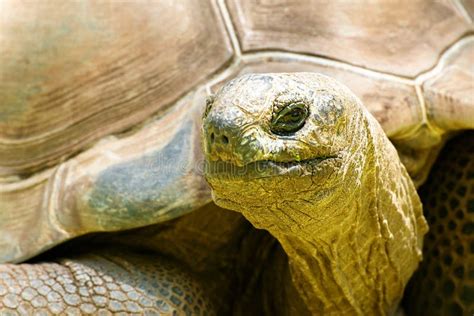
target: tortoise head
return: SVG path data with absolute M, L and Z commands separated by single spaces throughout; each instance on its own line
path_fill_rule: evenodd
M 279 220 L 279 215 L 268 209 L 313 209 L 319 204 L 331 203 L 333 199 L 340 199 L 342 194 L 351 194 L 347 186 L 356 183 L 365 160 L 364 151 L 367 120 L 359 101 L 349 90 L 332 79 L 315 73 L 296 73 L 292 74 L 253 74 L 241 76 L 228 83 L 208 102 L 203 121 L 203 142 L 206 159 L 205 176 L 212 189 L 214 202 L 226 208 L 243 212 L 256 226 L 264 228 Z

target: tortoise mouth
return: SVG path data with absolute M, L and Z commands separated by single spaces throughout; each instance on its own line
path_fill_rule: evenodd
M 341 160 L 338 155 L 330 155 L 297 161 L 286 161 L 264 160 L 251 162 L 243 166 L 238 166 L 228 161 L 223 160 L 211 161 L 206 161 L 205 170 L 206 178 L 229 179 L 247 179 L 247 180 L 279 177 L 310 176 L 314 175 L 326 167 L 336 167 L 340 166 Z

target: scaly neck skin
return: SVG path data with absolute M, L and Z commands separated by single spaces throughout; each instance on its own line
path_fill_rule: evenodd
M 402 166 L 394 149 L 383 143 L 388 141 L 374 135 L 369 146 L 374 155 L 369 155 L 365 161 L 359 182 L 348 175 L 346 187 L 339 188 L 340 192 L 332 194 L 330 201 L 322 206 L 304 209 L 285 208 L 269 209 L 273 213 L 295 214 L 303 212 L 307 214 L 334 214 L 333 219 L 326 219 L 323 224 L 315 218 L 315 224 L 296 223 L 292 226 L 275 224 L 265 227 L 255 217 L 267 210 L 259 209 L 245 209 L 242 213 L 258 227 L 265 228 L 277 238 L 288 255 L 292 282 L 312 314 L 336 315 L 347 314 L 376 314 L 383 315 L 393 313 L 402 296 L 404 287 L 421 258 L 421 250 L 422 238 L 426 230 L 420 203 L 414 187 L 405 170 Z

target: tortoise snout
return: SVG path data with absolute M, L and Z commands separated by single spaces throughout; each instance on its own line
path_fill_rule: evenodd
M 259 124 L 254 117 L 242 111 L 240 107 L 225 105 L 222 103 L 216 102 L 204 117 L 203 124 L 203 144 L 207 161 L 223 161 L 231 163 L 238 166 L 242 166 L 253 161 L 256 156 L 261 149 L 259 140 L 264 136 L 259 133 Z
M 206 145 L 208 153 L 215 158 L 223 159 L 230 155 L 234 144 L 238 135 L 229 124 L 222 124 L 222 122 L 210 120 L 205 125 L 205 133 Z
M 241 128 L 232 120 L 223 119 L 222 117 L 210 115 L 205 119 L 204 126 L 204 139 L 207 158 L 211 160 L 218 160 L 231 161 L 235 163 L 240 163 L 241 158 L 239 153 L 240 151 L 240 145 L 242 136 L 241 133 Z

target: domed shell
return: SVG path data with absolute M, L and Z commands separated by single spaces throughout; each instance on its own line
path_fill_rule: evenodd
M 0 262 L 12 262 L 24 260 L 63 241 L 89 232 L 118 230 L 147 225 L 179 216 L 209 202 L 211 197 L 201 174 L 202 155 L 199 142 L 200 117 L 206 95 L 234 76 L 249 72 L 277 72 L 316 71 L 335 77 L 356 93 L 399 148 L 401 157 L 415 180 L 421 183 L 447 132 L 474 127 L 473 76 L 474 42 L 472 5 L 458 1 L 435 2 L 429 1 L 380 2 L 314 1 L 157 1 L 129 3 L 83 2 L 42 2 L 32 5 L 9 0 L 1 2 L 0 42 Z

